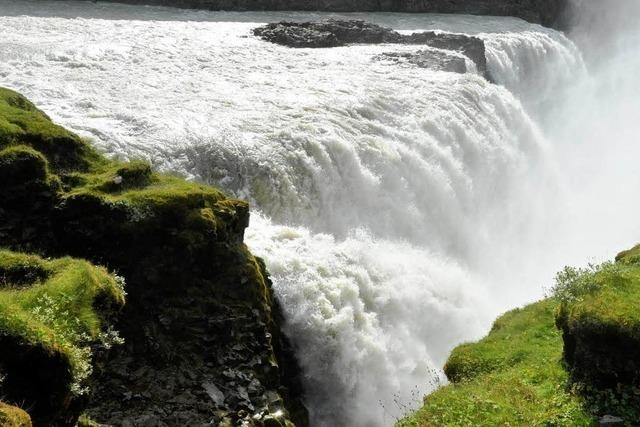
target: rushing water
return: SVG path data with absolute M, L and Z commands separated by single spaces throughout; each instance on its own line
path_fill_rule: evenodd
M 384 426 L 420 402 L 421 396 L 442 381 L 439 369 L 453 345 L 482 335 L 498 312 L 541 296 L 554 271 L 565 263 L 584 262 L 588 256 L 607 257 L 639 237 L 628 186 L 640 183 L 631 157 L 621 156 L 632 138 L 629 123 L 638 106 L 625 86 L 616 86 L 626 104 L 621 105 L 600 86 L 612 70 L 589 74 L 575 45 L 561 34 L 517 19 L 435 15 L 349 14 L 405 32 L 432 29 L 478 35 L 486 41 L 489 71 L 496 85 L 475 74 L 462 75 L 373 60 L 381 52 L 418 50 L 418 46 L 356 46 L 328 49 L 291 49 L 262 42 L 249 34 L 258 23 L 287 19 L 318 19 L 336 14 L 268 13 L 216 13 L 104 4 L 2 0 L 0 4 L 0 84 L 23 92 L 60 123 L 93 140 L 98 147 L 115 158 L 146 158 L 160 168 L 221 186 L 229 192 L 252 202 L 254 211 L 246 240 L 254 252 L 266 259 L 287 319 L 286 326 L 304 370 L 308 402 L 315 426 Z M 598 93 L 620 109 L 618 117 L 595 128 L 587 125 L 594 115 L 610 116 L 594 106 Z M 609 156 L 603 132 L 615 125 L 623 125 Z M 612 178 L 624 177 L 623 187 L 611 192 Z M 600 161 L 606 162 L 596 175 L 585 173 Z

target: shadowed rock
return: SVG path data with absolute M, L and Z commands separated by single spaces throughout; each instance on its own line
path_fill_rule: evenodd
M 458 73 L 462 74 L 467 72 L 467 66 L 463 57 L 451 55 L 441 51 L 433 50 L 421 50 L 414 52 L 386 52 L 379 55 L 374 58 L 376 60 L 385 60 L 392 61 L 396 63 L 407 63 L 423 68 L 438 71 L 444 71 Z
M 484 42 L 480 38 L 459 34 L 442 33 L 430 31 L 404 35 L 385 27 L 359 20 L 329 20 L 314 22 L 287 22 L 271 23 L 254 29 L 252 33 L 266 41 L 294 48 L 323 48 L 336 47 L 354 44 L 401 44 L 422 45 L 459 52 L 471 59 L 476 65 L 479 73 L 487 78 L 487 68 Z M 443 64 L 446 54 L 428 54 L 424 51 L 416 55 L 412 63 L 426 68 L 443 69 L 449 71 L 466 72 L 466 64 L 463 71 L 459 60 L 449 60 Z M 434 65 L 428 66 L 429 59 L 434 61 Z

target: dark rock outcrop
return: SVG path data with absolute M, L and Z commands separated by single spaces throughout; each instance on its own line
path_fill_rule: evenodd
M 306 426 L 307 418 L 295 359 L 279 327 L 283 319 L 262 260 L 253 256 L 242 242 L 250 211 L 246 202 L 229 198 L 217 189 L 157 174 L 144 162 L 117 163 L 103 158 L 77 136 L 52 123 L 47 116 L 19 94 L 0 87 L 0 178 L 0 247 L 36 253 L 50 257 L 75 256 L 104 266 L 126 279 L 127 302 L 115 323 L 126 343 L 104 355 L 96 348 L 88 413 L 99 421 L 117 425 L 190 426 L 203 425 L 292 426 Z M 74 426 L 81 408 L 70 412 L 55 401 L 50 409 L 34 392 L 29 395 L 62 422 L 34 421 L 35 426 Z M 0 366 L 0 374 L 24 380 L 32 390 L 56 385 L 56 379 L 40 384 L 43 376 L 10 375 L 20 362 L 4 356 L 8 362 Z M 30 369 L 41 372 L 46 363 L 36 362 Z M 1 349 L 19 355 L 2 339 Z
M 476 63 L 479 74 L 487 76 L 487 67 L 484 42 L 480 38 L 459 34 L 428 32 L 422 32 L 404 35 L 385 27 L 359 20 L 329 20 L 314 22 L 287 22 L 271 23 L 254 29 L 253 34 L 267 41 L 295 48 L 322 48 L 342 46 L 350 44 L 378 44 L 382 43 L 399 44 L 424 45 L 440 49 L 455 51 L 462 53 Z M 412 63 L 421 64 L 426 68 L 430 68 L 427 63 L 429 59 L 435 60 L 431 68 L 442 69 L 451 69 L 457 72 L 463 72 L 459 61 L 452 59 L 442 66 L 445 55 L 423 53 L 415 56 Z
M 401 43 L 410 44 L 426 45 L 432 47 L 447 50 L 451 50 L 460 52 L 470 59 L 476 64 L 478 72 L 482 75 L 487 76 L 487 71 L 486 53 L 484 41 L 480 38 L 459 34 L 428 32 L 422 32 L 409 35 L 402 36 Z
M 569 4 L 569 0 L 116 0 L 121 3 L 171 6 L 182 8 L 194 8 L 214 10 L 234 10 L 238 11 L 279 10 L 322 11 L 344 12 L 365 11 L 439 13 L 447 13 L 520 17 L 528 21 L 554 27 L 559 27 L 565 24 L 565 11 Z
M 369 44 L 390 43 L 400 43 L 403 36 L 388 28 L 358 20 L 340 20 L 330 19 L 325 21 L 311 22 L 285 22 L 271 23 L 253 30 L 253 34 L 269 42 L 297 48 L 311 48 L 334 47 L 357 43 Z
M 467 72 L 467 66 L 464 58 L 450 55 L 441 51 L 430 51 L 420 50 L 416 52 L 386 52 L 374 57 L 374 59 L 391 61 L 397 63 L 406 63 L 414 65 L 418 67 L 439 71 L 444 71 L 458 73 L 462 74 Z

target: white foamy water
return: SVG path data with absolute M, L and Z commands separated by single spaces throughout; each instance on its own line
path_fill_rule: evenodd
M 497 312 L 540 296 L 552 273 L 566 262 L 583 261 L 587 255 L 601 256 L 625 243 L 631 217 L 617 224 L 615 238 L 582 241 L 577 250 L 571 242 L 580 232 L 572 215 L 586 205 L 565 171 L 574 163 L 567 154 L 569 126 L 562 126 L 558 117 L 570 108 L 560 102 L 576 80 L 589 80 L 577 48 L 564 35 L 515 19 L 436 15 L 348 14 L 407 32 L 433 29 L 477 35 L 485 40 L 490 73 L 498 86 L 474 74 L 452 74 L 374 60 L 381 52 L 422 50 L 421 46 L 356 46 L 328 49 L 291 49 L 262 42 L 249 34 L 260 23 L 288 19 L 304 20 L 340 16 L 333 14 L 273 13 L 215 13 L 117 5 L 3 0 L 0 4 L 0 84 L 23 92 L 60 123 L 93 140 L 108 155 L 122 159 L 145 158 L 160 168 L 224 187 L 229 193 L 252 201 L 253 215 L 246 241 L 255 253 L 265 258 L 285 312 L 287 334 L 291 337 L 304 371 L 307 399 L 314 426 L 388 426 L 437 384 L 446 355 L 455 344 L 482 335 Z

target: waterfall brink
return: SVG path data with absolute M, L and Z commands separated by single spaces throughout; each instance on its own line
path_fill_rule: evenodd
M 313 426 L 386 426 L 421 402 L 421 397 L 443 380 L 440 369 L 453 345 L 482 335 L 497 312 L 542 296 L 542 287 L 564 263 L 583 263 L 587 256 L 610 256 L 609 249 L 628 246 L 639 228 L 633 220 L 638 179 L 633 157 L 624 153 L 637 133 L 638 101 L 638 47 L 615 44 L 610 61 L 584 63 L 580 50 L 564 35 L 517 19 L 441 15 L 349 14 L 405 32 L 436 30 L 472 34 L 485 40 L 491 83 L 476 74 L 457 74 L 374 60 L 381 52 L 418 50 L 419 46 L 362 45 L 329 49 L 290 49 L 263 42 L 249 35 L 258 23 L 288 19 L 318 19 L 329 15 L 294 13 L 216 13 L 104 4 L 95 9 L 85 3 L 39 2 L 39 16 L 29 16 L 22 1 L 5 0 L 0 5 L 0 84 L 22 91 L 62 124 L 91 139 L 112 157 L 148 159 L 160 168 L 217 185 L 253 203 L 253 215 L 246 239 L 254 252 L 265 258 L 287 318 L 285 326 L 302 364 Z M 589 41 L 576 33 L 583 47 Z

